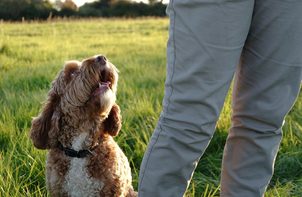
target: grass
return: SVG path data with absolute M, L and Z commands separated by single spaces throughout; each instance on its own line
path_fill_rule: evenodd
M 29 140 L 28 133 L 32 117 L 37 115 L 42 102 L 45 98 L 50 83 L 62 66 L 65 60 L 76 59 L 82 59 L 98 53 L 103 53 L 120 69 L 120 75 L 118 101 L 121 107 L 124 121 L 122 131 L 116 139 L 130 161 L 132 169 L 135 187 L 137 188 L 138 174 L 141 160 L 160 113 L 164 87 L 166 58 L 165 50 L 167 38 L 168 19 L 150 19 L 144 19 L 126 20 L 126 19 L 65 21 L 20 23 L 6 23 L 0 22 L 0 196 L 46 196 L 44 169 L 46 152 L 35 149 Z M 298 100 L 286 119 L 284 127 L 284 136 L 276 162 L 275 173 L 265 196 L 295 197 L 302 196 L 302 94 L 300 93 Z M 216 132 L 209 147 L 200 161 L 186 195 L 188 197 L 200 197 L 219 196 L 219 188 L 220 168 L 223 148 L 230 123 L 230 95 L 229 93 L 217 127 Z

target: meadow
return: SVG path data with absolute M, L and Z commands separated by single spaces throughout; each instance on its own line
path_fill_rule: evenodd
M 66 60 L 76 59 L 81 60 L 96 54 L 104 54 L 120 69 L 120 76 L 117 99 L 122 111 L 123 121 L 122 131 L 115 139 L 128 157 L 132 168 L 134 186 L 137 190 L 138 173 L 141 161 L 151 135 L 159 117 L 164 90 L 164 85 L 166 69 L 166 45 L 168 33 L 168 19 L 144 18 L 140 19 L 118 19 L 62 20 L 45 22 L 11 23 L 0 22 L 0 197 L 39 196 L 48 196 L 45 185 L 44 169 L 46 152 L 34 148 L 29 139 L 28 134 L 32 117 L 37 115 L 52 81 Z M 287 117 L 283 130 L 283 139 L 276 162 L 274 175 L 266 193 L 266 197 L 297 197 L 302 196 L 302 93 L 300 93 L 297 102 Z M 201 197 L 219 196 L 220 167 L 223 149 L 228 130 L 230 126 L 231 101 L 229 93 L 217 125 L 216 132 L 207 150 L 199 163 L 190 186 L 186 194 L 187 197 Z

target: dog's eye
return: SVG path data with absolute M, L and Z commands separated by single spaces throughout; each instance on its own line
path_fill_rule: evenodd
M 70 74 L 70 75 L 72 78 L 79 74 L 79 71 L 75 71 Z

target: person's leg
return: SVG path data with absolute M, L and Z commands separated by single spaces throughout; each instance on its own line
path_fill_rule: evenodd
M 235 81 L 233 93 L 233 107 L 232 124 L 225 148 L 222 166 L 221 191 L 221 197 L 259 197 L 263 195 L 268 184 L 272 176 L 274 163 L 282 135 L 281 129 L 285 116 L 293 105 L 300 87 L 302 72 L 302 57 L 301 53 L 302 49 L 302 1 L 298 0 L 294 1 L 260 0 L 256 0 L 251 27 L 242 55 L 242 63 L 237 71 Z
M 218 117 L 242 50 L 250 25 L 253 7 L 253 0 L 230 1 L 226 0 L 172 0 L 168 7 L 170 18 L 170 32 L 167 51 L 167 77 L 165 87 L 165 94 L 162 113 L 156 129 L 153 134 L 141 165 L 138 191 L 140 197 L 176 197 L 183 196 L 200 157 L 206 148 L 213 134 Z

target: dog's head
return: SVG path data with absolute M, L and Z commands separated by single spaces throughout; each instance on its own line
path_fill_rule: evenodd
M 117 134 L 121 127 L 119 107 L 115 104 L 118 78 L 118 72 L 115 66 L 111 63 L 102 55 L 98 55 L 91 58 L 86 59 L 81 62 L 75 61 L 70 61 L 66 63 L 63 69 L 52 83 L 52 86 L 48 94 L 48 98 L 39 116 L 33 119 L 30 135 L 33 142 L 36 147 L 42 149 L 50 148 L 56 145 L 59 137 L 63 139 L 70 138 L 76 133 L 85 132 L 95 132 L 100 129 L 104 132 L 106 132 L 113 136 Z

